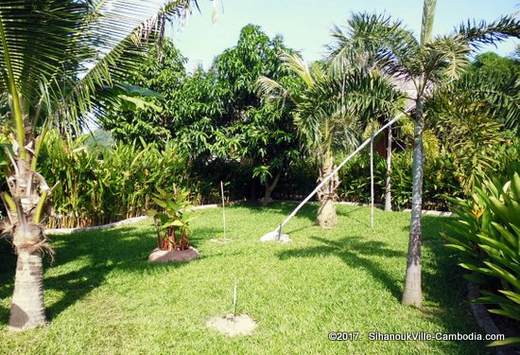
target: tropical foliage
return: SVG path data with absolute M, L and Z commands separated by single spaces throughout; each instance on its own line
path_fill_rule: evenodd
M 285 175 L 288 167 L 298 158 L 298 144 L 294 126 L 286 111 L 279 111 L 274 105 L 261 101 L 256 92 L 256 81 L 263 74 L 277 79 L 290 80 L 290 73 L 281 66 L 280 52 L 287 50 L 281 37 L 270 38 L 256 25 L 247 25 L 242 29 L 236 46 L 228 49 L 218 56 L 210 69 L 206 71 L 200 68 L 190 75 L 185 72 L 184 59 L 169 40 L 165 40 L 161 47 L 153 47 L 142 65 L 129 76 L 129 82 L 149 88 L 161 96 L 140 97 L 148 103 L 141 109 L 112 110 L 102 121 L 103 127 L 114 132 L 117 138 L 129 142 L 139 136 L 164 143 L 168 139 L 176 144 L 180 152 L 189 157 L 193 170 L 197 173 L 201 172 L 208 177 L 214 175 L 209 169 L 216 158 L 221 165 L 239 162 L 245 173 L 263 185 L 267 202 L 281 176 Z
M 147 210 L 147 215 L 153 218 L 157 236 L 157 247 L 161 250 L 186 250 L 189 246 L 188 236 L 190 232 L 189 223 L 187 216 L 189 205 L 189 192 L 181 190 L 174 185 L 171 192 L 157 187 L 158 192 L 153 195 L 152 199 L 160 210 L 153 209 Z
M 298 52 L 286 46 L 281 36 L 270 37 L 254 24 L 242 28 L 237 44 L 217 56 L 210 67 L 186 71 L 186 60 L 171 40 L 163 38 L 166 23 L 188 14 L 195 0 L 164 1 L 162 7 L 138 0 L 18 0 L 0 2 L 0 173 L 6 182 L 2 187 L 3 214 L 2 231 L 13 242 L 18 260 L 9 326 L 19 331 L 45 324 L 42 286 L 44 253 L 55 253 L 44 233 L 46 227 L 73 227 L 101 224 L 147 213 L 154 220 L 158 249 L 183 250 L 189 247 L 190 227 L 188 212 L 190 204 L 220 201 L 220 181 L 227 182 L 225 192 L 229 199 L 260 198 L 266 204 L 274 198 L 301 199 L 320 182 L 332 176 L 318 193 L 319 206 L 317 220 L 323 228 L 336 224 L 335 200 L 369 201 L 371 160 L 375 160 L 375 202 L 385 201 L 385 209 L 412 207 L 403 304 L 422 305 L 421 266 L 421 215 L 423 208 L 450 209 L 453 202 L 459 217 L 448 246 L 460 252 L 463 267 L 474 272 L 471 277 L 481 283 L 485 295 L 479 300 L 492 305 L 494 314 L 518 320 L 520 289 L 518 275 L 520 176 L 512 174 L 520 169 L 520 65 L 517 59 L 486 53 L 470 57 L 480 45 L 520 36 L 520 19 L 507 15 L 493 22 L 466 22 L 446 36 L 432 36 L 436 0 L 425 0 L 420 37 L 389 16 L 363 13 L 352 15 L 343 27 L 334 27 L 326 59 L 307 63 Z M 364 139 L 372 139 L 375 157 L 363 150 L 332 177 L 334 169 Z M 398 116 L 400 120 L 379 137 L 372 137 L 378 128 Z M 88 127 L 99 125 L 103 128 L 85 135 Z M 147 20 L 139 18 L 142 13 L 154 15 Z
M 313 159 L 320 164 L 318 181 L 321 182 L 335 170 L 335 157 L 341 152 L 352 150 L 361 137 L 363 130 L 368 124 L 367 117 L 389 116 L 394 110 L 400 94 L 392 90 L 388 81 L 378 72 L 373 72 L 364 67 L 335 68 L 321 62 L 308 66 L 299 55 L 286 53 L 282 57 L 286 68 L 295 74 L 299 80 L 298 85 L 288 85 L 267 77 L 260 77 L 258 83 L 260 93 L 268 100 L 275 100 L 282 104 L 282 108 L 286 108 L 286 101 L 292 108 L 293 120 L 304 143 L 304 147 Z M 322 227 L 329 228 L 336 224 L 336 216 L 333 204 L 337 197 L 338 179 L 336 175 L 328 181 L 317 194 L 320 204 L 317 220 Z
M 504 184 L 500 181 L 492 181 L 488 180 L 476 189 L 470 200 L 458 200 L 455 211 L 458 217 L 451 234 L 444 236 L 450 243 L 446 245 L 460 253 L 460 266 L 472 272 L 468 277 L 482 286 L 484 295 L 476 301 L 487 304 L 492 304 L 495 308 L 489 309 L 492 313 L 520 321 L 520 176 L 516 172 L 511 179 Z M 520 337 L 507 339 L 503 342 L 498 342 L 494 345 L 503 345 L 513 343 L 520 343 Z
M 18 256 L 18 265 L 11 309 L 10 326 L 15 329 L 27 329 L 45 324 L 42 284 L 42 252 L 52 253 L 52 249 L 48 243 L 41 222 L 47 198 L 53 192 L 44 177 L 36 171 L 40 150 L 48 127 L 53 125 L 66 132 L 81 125 L 88 113 L 95 114 L 102 110 L 106 101 L 119 96 L 118 91 L 125 87 L 123 74 L 132 68 L 137 61 L 146 43 L 160 37 L 164 32 L 165 23 L 188 10 L 192 2 L 188 0 L 166 1 L 160 6 L 134 0 L 107 1 L 99 0 L 33 0 L 21 1 L 14 0 L 0 2 L 0 105 L 12 130 L 9 154 L 11 165 L 8 174 L 8 191 L 1 194 L 7 211 L 8 220 L 4 221 L 4 232 L 10 234 Z M 150 19 L 142 18 L 144 13 L 152 14 Z
M 186 171 L 186 159 L 182 158 L 170 143 L 160 149 L 156 143 L 145 143 L 144 140 L 135 141 L 131 144 L 115 143 L 107 146 L 99 143 L 99 135 L 92 136 L 88 134 L 75 139 L 62 137 L 55 131 L 50 131 L 42 147 L 39 169 L 54 189 L 52 197 L 51 210 L 45 225 L 52 227 L 80 227 L 112 222 L 131 217 L 144 215 L 147 210 L 155 206 L 152 196 L 158 188 L 171 190 L 174 185 L 188 186 L 188 175 Z M 193 190 L 196 191 L 196 187 L 193 183 Z
M 503 40 L 509 36 L 520 36 L 520 21 L 512 16 L 506 16 L 488 24 L 484 22 L 463 24 L 456 32 L 446 36 L 432 37 L 436 0 L 424 0 L 420 38 L 415 38 L 414 34 L 403 26 L 400 21 L 396 21 L 385 15 L 354 14 L 344 29 L 338 27 L 334 32 L 335 41 L 331 46 L 331 59 L 336 68 L 353 65 L 361 59 L 370 64 L 380 67 L 382 71 L 393 76 L 395 81 L 401 83 L 403 88 L 411 88 L 410 100 L 413 102 L 410 115 L 414 123 L 413 143 L 412 192 L 412 212 L 410 228 L 410 238 L 404 291 L 402 300 L 404 304 L 420 306 L 422 301 L 421 278 L 421 227 L 422 195 L 424 171 L 424 159 L 423 138 L 426 124 L 429 119 L 427 108 L 430 100 L 441 90 L 452 82 L 460 78 L 469 61 L 468 57 L 472 45 L 477 47 L 479 43 L 492 43 Z

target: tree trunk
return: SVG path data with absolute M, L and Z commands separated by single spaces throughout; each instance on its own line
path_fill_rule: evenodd
M 267 183 L 265 186 L 265 192 L 264 196 L 261 200 L 262 204 L 267 204 L 273 201 L 272 197 L 271 196 L 279 181 L 281 173 L 279 172 L 278 172 L 275 177 L 272 183 L 270 184 Z
M 420 307 L 422 302 L 421 273 L 421 223 L 423 176 L 423 142 L 422 138 L 424 125 L 423 108 L 422 100 L 418 99 L 416 105 L 414 135 L 413 160 L 412 173 L 413 177 L 412 198 L 412 205 L 410 230 L 405 281 L 405 286 L 402 301 L 404 305 L 412 305 Z
M 318 197 L 320 204 L 317 217 L 317 223 L 323 228 L 333 228 L 337 223 L 336 208 L 335 210 L 336 191 L 339 181 L 337 174 L 329 180 L 318 192 Z M 332 173 L 335 167 L 334 166 L 333 158 L 331 153 L 327 152 L 325 155 L 320 172 L 319 182 L 323 181 L 326 177 Z
M 37 251 L 31 253 L 26 250 L 19 250 L 18 255 L 15 279 L 15 286 L 11 306 L 9 325 L 9 330 L 19 331 L 41 326 L 46 324 L 46 320 L 44 310 L 43 285 L 43 270 L 41 252 Z
M 9 227 L 13 234 L 13 242 L 17 255 L 17 267 L 15 277 L 15 286 L 11 306 L 9 325 L 9 330 L 25 330 L 46 324 L 43 294 L 43 276 L 42 255 L 44 251 L 52 252 L 43 233 L 43 227 L 39 224 L 44 203 L 47 195 L 50 191 L 43 177 L 32 170 L 30 162 L 31 156 L 23 158 L 16 156 L 12 158 L 14 173 L 7 178 L 10 194 L 4 193 L 2 197 L 8 211 Z
M 386 159 L 387 163 L 386 175 L 385 190 L 385 204 L 384 211 L 391 211 L 392 209 L 391 181 L 392 165 L 392 128 L 391 124 L 388 128 L 387 147 L 387 155 Z

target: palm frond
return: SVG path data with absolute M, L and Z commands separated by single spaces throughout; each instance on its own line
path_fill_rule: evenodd
M 423 71 L 426 78 L 430 81 L 437 83 L 442 81 L 449 82 L 458 79 L 463 73 L 465 68 L 469 63 L 468 57 L 470 49 L 467 43 L 459 37 L 452 37 L 445 36 L 437 38 L 431 42 L 427 43 L 422 50 L 423 62 Z
M 479 48 L 483 44 L 493 44 L 504 40 L 510 37 L 519 38 L 520 36 L 520 19 L 516 16 L 508 15 L 502 17 L 495 21 L 488 23 L 485 21 L 473 21 L 469 20 L 455 29 L 455 34 L 461 36 L 475 48 Z
M 162 2 L 152 2 L 145 0 L 91 0 L 87 1 L 65 0 L 9 0 L 0 3 L 0 38 L 4 55 L 0 59 L 0 89 L 6 90 L 10 67 L 12 72 L 11 79 L 23 103 L 24 117 L 30 117 L 35 122 L 42 113 L 51 119 L 76 121 L 87 112 L 96 112 L 95 106 L 103 102 L 99 96 L 105 92 L 104 88 L 113 86 L 125 79 L 126 73 L 137 65 L 139 56 L 147 48 L 145 43 L 163 36 L 165 23 L 189 12 L 195 0 L 177 0 Z
M 376 65 L 393 75 L 409 77 L 413 61 L 419 49 L 419 44 L 410 31 L 403 27 L 401 21 L 393 21 L 389 16 L 376 14 L 359 13 L 354 15 L 347 21 L 347 25 L 343 28 L 337 26 L 332 30 L 333 43 L 328 47 L 329 53 L 328 58 L 331 63 L 332 70 L 347 70 L 354 67 L 364 67 L 368 69 Z
M 480 112 L 502 123 L 506 128 L 520 132 L 520 83 L 514 83 L 506 90 L 498 84 L 486 77 L 481 77 L 472 73 L 466 73 L 463 77 L 458 80 L 442 85 L 435 93 L 429 105 L 429 109 L 440 111 L 451 107 L 461 100 L 466 100 L 465 105 L 472 105 L 479 108 Z
M 299 54 L 295 53 L 283 53 L 281 56 L 284 68 L 296 74 L 306 85 L 310 87 L 315 84 L 315 80 L 311 73 L 309 66 L 305 63 L 303 59 Z
M 260 96 L 265 98 L 269 100 L 273 100 L 281 99 L 285 98 L 289 96 L 288 90 L 281 85 L 281 84 L 274 80 L 264 76 L 261 76 L 257 81 L 257 94 Z

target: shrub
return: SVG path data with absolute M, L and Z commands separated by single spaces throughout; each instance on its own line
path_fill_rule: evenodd
M 170 144 L 161 150 L 155 145 L 142 142 L 131 144 L 116 144 L 112 146 L 85 144 L 89 135 L 75 139 L 63 139 L 55 132 L 50 132 L 43 145 L 40 160 L 40 170 L 54 190 L 51 195 L 53 212 L 47 223 L 49 227 L 72 227 L 106 223 L 143 214 L 155 205 L 151 198 L 158 188 L 170 189 L 173 185 L 187 186 L 188 178 L 185 161 Z
M 512 179 L 504 184 L 488 181 L 476 189 L 470 200 L 457 200 L 455 211 L 458 217 L 449 236 L 445 236 L 449 243 L 447 246 L 457 251 L 460 255 L 461 262 L 460 266 L 475 273 L 468 278 L 484 286 L 483 296 L 479 298 L 478 302 L 495 305 L 489 312 L 505 317 L 520 321 L 520 177 L 516 172 Z M 501 345 L 509 343 L 520 343 L 520 337 L 507 339 L 503 342 L 498 342 L 493 345 Z

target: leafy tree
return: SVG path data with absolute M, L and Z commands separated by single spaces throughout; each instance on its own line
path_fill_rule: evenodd
M 520 62 L 514 58 L 501 56 L 494 52 L 486 52 L 484 53 L 478 54 L 472 62 L 468 69 L 468 74 L 477 74 L 495 82 L 499 82 L 504 90 L 512 85 L 510 83 L 517 80 L 520 74 Z
M 432 111 L 432 117 L 437 116 L 441 110 L 445 113 L 451 110 L 456 110 L 461 106 L 470 105 L 473 111 L 485 116 L 492 120 L 503 124 L 504 128 L 513 130 L 520 134 L 520 63 L 513 58 L 501 57 L 494 53 L 484 53 L 477 56 L 460 79 L 454 81 L 437 92 L 429 103 L 427 109 Z
M 101 117 L 101 123 L 104 128 L 111 131 L 115 139 L 129 143 L 142 137 L 145 141 L 159 141 L 163 142 L 171 138 L 170 125 L 176 112 L 172 112 L 177 93 L 186 78 L 185 67 L 186 60 L 170 39 L 165 38 L 159 43 L 151 43 L 145 56 L 138 67 L 125 75 L 125 80 L 136 89 L 130 97 L 126 92 L 119 92 L 118 100 L 112 100 L 111 104 Z
M 392 21 L 389 17 L 380 15 L 356 14 L 349 20 L 346 31 L 339 28 L 334 33 L 336 43 L 332 54 L 336 63 L 353 62 L 352 58 L 359 58 L 358 52 L 364 53 L 385 72 L 394 76 L 397 81 L 413 87 L 410 96 L 414 103 L 412 114 L 414 123 L 412 208 L 405 285 L 402 302 L 406 304 L 420 306 L 422 301 L 421 274 L 421 223 L 423 172 L 423 134 L 427 117 L 425 110 L 428 101 L 437 90 L 457 79 L 468 64 L 468 55 L 472 46 L 481 43 L 491 43 L 502 40 L 510 36 L 520 36 L 520 21 L 508 15 L 490 24 L 483 22 L 469 22 L 460 26 L 455 33 L 445 36 L 432 37 L 436 0 L 425 0 L 424 5 L 420 38 L 416 39 L 411 31 L 405 29 L 399 21 Z
M 288 50 L 283 44 L 282 38 L 277 36 L 272 39 L 262 32 L 259 26 L 247 25 L 242 29 L 236 46 L 226 50 L 216 58 L 210 70 L 206 72 L 199 68 L 195 73 L 187 78 L 176 93 L 176 101 L 172 102 L 171 109 L 173 118 L 171 128 L 172 135 L 183 151 L 195 161 L 206 162 L 218 158 L 225 162 L 237 161 L 254 178 L 258 178 L 265 187 L 264 201 L 268 202 L 271 198 L 271 194 L 280 179 L 299 154 L 295 128 L 286 111 L 280 111 L 270 103 L 262 101 L 256 92 L 256 81 L 262 75 L 268 75 L 280 80 L 291 81 L 291 74 L 283 69 L 279 56 L 282 51 Z
M 42 221 L 45 203 L 52 190 L 36 170 L 39 151 L 47 126 L 53 123 L 75 122 L 89 112 L 95 113 L 105 88 L 116 87 L 125 71 L 132 66 L 141 51 L 142 43 L 160 36 L 166 21 L 186 11 L 192 2 L 188 0 L 165 2 L 152 18 L 145 21 L 138 20 L 141 13 L 149 10 L 150 5 L 139 1 L 124 0 L 107 2 L 102 0 L 15 0 L 0 2 L 0 107 L 8 106 L 7 117 L 12 129 L 12 148 L 9 153 L 12 164 L 8 177 L 9 192 L 1 193 L 8 215 L 8 221 L 4 223 L 4 233 L 11 234 L 18 258 L 9 324 L 12 329 L 27 329 L 45 324 L 43 293 L 42 253 L 52 251 L 45 236 Z
M 520 66 L 514 58 L 502 57 L 491 51 L 478 55 L 459 79 L 437 90 L 427 104 L 426 109 L 430 118 L 427 123 L 430 130 L 434 131 L 439 140 L 441 153 L 450 155 L 453 159 L 456 176 L 465 194 L 472 192 L 476 182 L 484 180 L 491 174 L 495 174 L 500 167 L 499 159 L 501 153 L 497 147 L 508 142 L 509 128 L 518 133 L 520 114 L 519 78 Z

